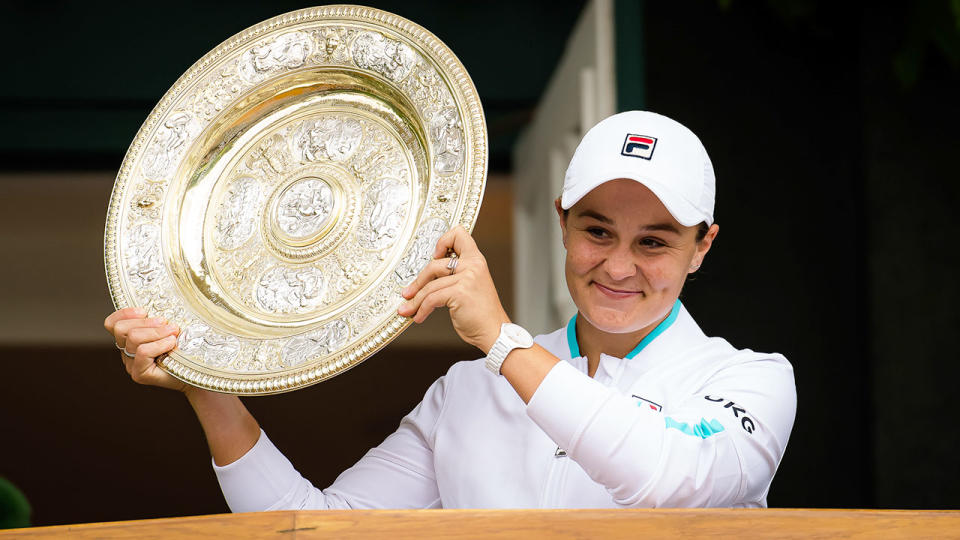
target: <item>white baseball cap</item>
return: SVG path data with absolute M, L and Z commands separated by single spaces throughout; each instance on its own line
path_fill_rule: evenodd
M 703 222 L 712 226 L 715 194 L 715 178 L 712 164 L 702 143 L 692 131 L 670 118 L 648 111 L 628 111 L 608 117 L 590 129 L 580 142 L 566 171 L 561 202 L 562 209 L 568 209 L 593 189 L 608 181 L 623 178 L 635 180 L 650 189 L 679 223 L 685 226 L 693 226 Z

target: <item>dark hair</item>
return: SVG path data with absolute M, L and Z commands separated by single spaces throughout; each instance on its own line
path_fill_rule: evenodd
M 698 226 L 696 236 L 696 240 L 698 243 L 704 239 L 709 230 L 709 225 L 705 222 L 701 222 Z M 568 218 L 569 209 L 564 209 L 563 212 L 564 218 Z
M 697 242 L 702 241 L 705 237 L 709 230 L 709 227 L 706 222 L 701 222 L 698 227 L 696 238 Z

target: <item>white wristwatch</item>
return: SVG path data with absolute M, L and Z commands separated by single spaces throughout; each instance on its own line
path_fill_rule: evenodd
M 500 370 L 503 363 L 508 354 L 513 350 L 517 348 L 529 348 L 533 346 L 534 341 L 530 334 L 523 328 L 518 325 L 511 323 L 502 323 L 499 336 L 491 348 L 486 357 L 485 364 L 488 369 L 496 375 L 500 375 Z

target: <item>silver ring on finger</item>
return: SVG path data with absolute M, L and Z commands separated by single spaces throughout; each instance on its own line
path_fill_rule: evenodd
M 134 354 L 132 354 L 128 352 L 125 348 L 122 348 L 120 349 L 124 356 L 128 357 L 129 358 L 134 358 L 137 356 Z
M 456 269 L 459 262 L 459 259 L 456 253 L 452 253 L 450 256 L 450 259 L 446 267 L 449 271 L 449 275 L 453 275 Z

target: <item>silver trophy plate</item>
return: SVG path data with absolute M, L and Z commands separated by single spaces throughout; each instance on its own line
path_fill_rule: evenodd
M 294 390 L 330 378 L 362 362 L 401 333 L 411 322 L 395 312 L 403 301 L 399 293 L 431 259 L 438 238 L 455 224 L 472 231 L 483 194 L 488 154 L 486 128 L 478 95 L 465 69 L 449 49 L 428 31 L 402 18 L 373 8 L 339 5 L 300 10 L 275 17 L 231 37 L 195 63 L 162 98 L 138 132 L 123 161 L 111 196 L 105 231 L 105 267 L 115 307 L 139 306 L 180 326 L 179 347 L 157 362 L 168 372 L 191 385 L 232 394 L 269 394 Z

